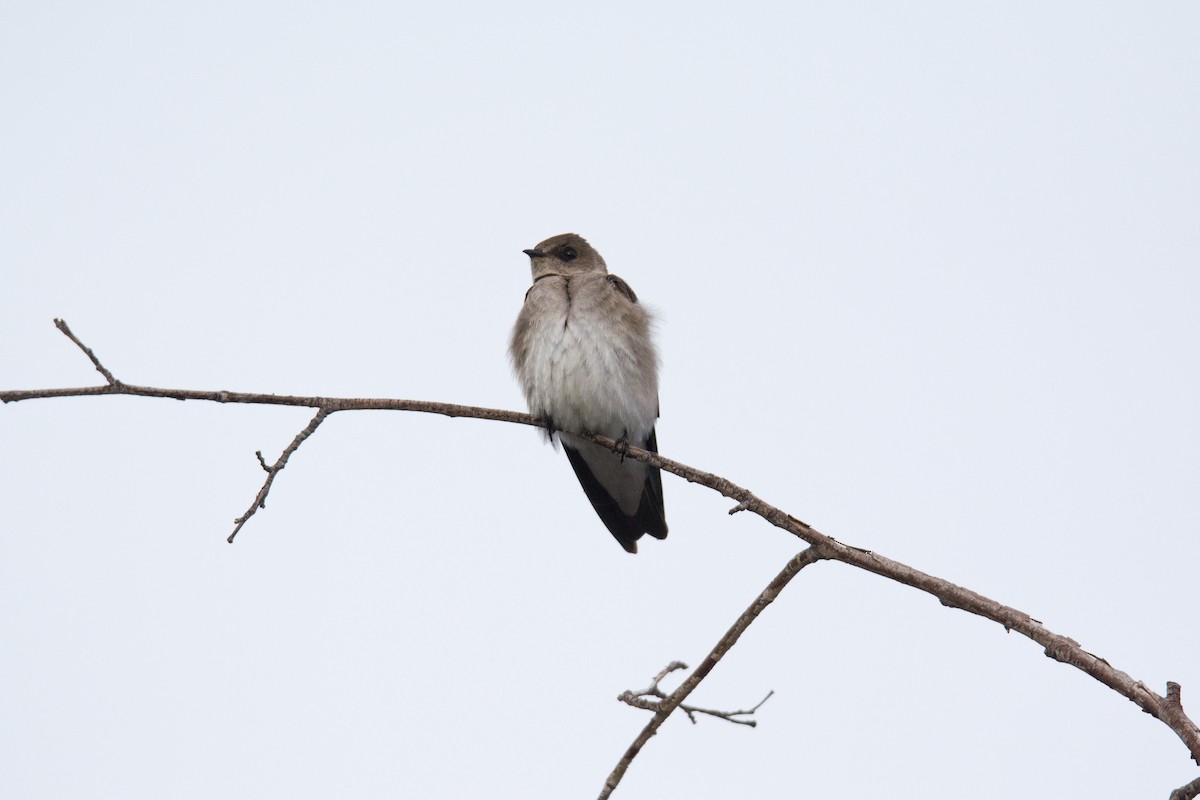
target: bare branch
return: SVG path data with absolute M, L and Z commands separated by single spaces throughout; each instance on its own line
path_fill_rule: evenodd
M 465 417 L 545 428 L 545 422 L 526 413 L 430 401 L 383 398 L 356 398 L 284 395 L 216 390 L 188 390 L 134 385 L 118 381 L 114 384 L 83 387 L 56 388 L 29 390 L 0 390 L 0 403 L 11 403 L 33 399 L 106 395 L 120 395 L 174 399 L 182 401 L 193 400 L 230 404 L 248 404 L 296 407 L 327 408 L 329 412 L 360 410 L 406 411 L 437 414 L 449 417 Z M 636 448 L 630 447 L 631 457 Z
M 607 779 L 599 796 L 599 800 L 607 799 L 616 788 L 635 757 L 668 717 L 711 671 L 747 628 L 775 599 L 789 582 L 805 567 L 826 557 L 815 547 L 808 547 L 789 560 L 781 571 L 739 617 L 700 664 L 674 692 L 657 703 L 654 715 L 627 750 Z
M 624 448 L 625 457 L 633 458 L 709 488 L 738 503 L 732 513 L 747 510 L 810 544 L 820 558 L 836 560 L 912 587 L 936 597 L 942 604 L 990 619 L 1039 643 L 1047 656 L 1075 667 L 1116 691 L 1171 728 L 1188 749 L 1193 760 L 1200 765 L 1200 730 L 1184 711 L 1176 693 L 1161 696 L 1069 638 L 1053 632 L 1027 614 L 972 591 L 867 550 L 841 543 L 722 477 L 630 445 Z M 391 410 L 441 414 L 450 417 L 467 417 L 540 427 L 545 427 L 545 421 L 519 412 L 435 402 L 378 398 L 311 397 L 220 391 L 199 391 L 129 385 L 116 380 L 65 325 L 56 319 L 56 325 L 84 351 L 108 382 L 104 385 L 74 388 L 0 391 L 0 402 L 7 403 L 39 398 L 105 395 L 124 395 L 218 402 L 313 407 L 329 413 L 348 410 Z M 579 436 L 611 449 L 618 446 L 616 439 L 580 432 Z M 671 697 L 683 690 L 691 691 L 693 674 Z M 675 708 L 666 701 L 654 718 Z
M 1111 666 L 1108 661 L 1089 652 L 1073 639 L 1053 632 L 1029 615 L 970 590 L 865 549 L 844 544 L 760 499 L 748 490 L 714 474 L 701 471 L 651 452 L 630 446 L 628 456 L 719 492 L 772 524 L 800 538 L 819 550 L 822 557 L 862 569 L 933 595 L 945 606 L 960 609 L 1000 623 L 1005 629 L 1018 632 L 1041 645 L 1048 657 L 1077 668 L 1124 696 L 1171 728 L 1185 745 L 1195 763 L 1200 764 L 1200 728 L 1187 716 L 1179 702 L 1157 694 L 1129 675 Z M 587 436 L 602 446 L 611 447 L 615 441 L 605 436 Z
M 1169 800 L 1192 800 L 1200 794 L 1200 778 L 1198 778 L 1175 790 L 1169 795 Z
M 256 513 L 259 508 L 265 508 L 265 500 L 277 475 L 286 465 L 290 457 L 299 447 L 317 428 L 331 412 L 322 406 L 304 429 L 300 431 L 273 465 L 268 466 L 260 451 L 256 451 L 255 455 L 267 475 L 263 485 L 246 513 L 234 520 L 236 526 L 227 539 L 227 543 L 232 543 L 239 532 L 248 520 Z

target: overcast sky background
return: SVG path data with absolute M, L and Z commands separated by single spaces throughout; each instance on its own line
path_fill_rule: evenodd
M 1163 693 L 1167 679 L 1183 683 L 1185 707 L 1199 717 L 1200 351 L 1200 6 L 1194 3 L 657 5 L 264 3 L 102 4 L 42 2 L 0 6 L 0 388 L 88 385 L 101 378 L 50 321 L 61 315 L 123 381 L 169 387 L 427 399 L 524 410 L 505 347 L 530 277 L 523 249 L 564 230 L 584 234 L 660 316 L 662 453 L 732 479 L 820 529 L 1023 609 Z M 676 658 L 695 664 L 801 544 L 707 490 L 664 475 L 670 538 L 625 555 L 593 513 L 565 459 L 529 428 L 405 413 L 336 414 L 302 447 L 234 546 L 224 539 L 263 481 L 254 450 L 275 459 L 312 411 L 120 398 L 27 401 L 0 409 L 0 795 L 16 798 L 592 797 L 648 716 L 614 701 Z M 692 698 L 699 706 L 746 708 L 774 688 L 756 729 L 673 718 L 646 748 L 617 792 L 619 797 L 1161 797 L 1199 773 L 1171 731 L 1080 672 L 1046 659 L 1034 643 L 915 591 L 835 563 L 805 570 Z

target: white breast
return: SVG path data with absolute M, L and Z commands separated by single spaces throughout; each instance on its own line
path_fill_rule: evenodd
M 518 368 L 531 413 L 550 416 L 558 429 L 600 433 L 617 438 L 625 435 L 633 442 L 643 442 L 653 427 L 658 413 L 656 364 L 637 364 L 629 337 L 634 333 L 617 324 L 614 302 L 626 300 L 613 294 L 614 290 L 602 274 L 573 277 L 570 294 L 564 278 L 546 278 L 535 284 L 522 314 L 529 313 L 530 332 L 528 358 Z M 642 325 L 642 336 L 649 331 Z

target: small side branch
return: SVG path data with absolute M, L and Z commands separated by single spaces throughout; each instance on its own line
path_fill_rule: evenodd
M 687 665 L 679 661 L 673 661 L 657 675 L 650 686 L 637 692 L 627 690 L 618 696 L 618 700 L 636 708 L 652 711 L 658 711 L 661 701 L 669 697 L 658 687 L 661 680 L 672 671 L 686 669 Z M 757 721 L 741 718 L 754 715 L 761 706 L 774 694 L 773 689 L 757 704 L 750 709 L 733 711 L 721 711 L 702 708 L 682 703 L 677 707 L 685 712 L 693 724 L 697 723 L 696 714 L 702 714 L 722 719 L 735 724 L 756 727 Z
M 674 692 L 657 702 L 654 715 L 627 750 L 606 780 L 598 800 L 606 800 L 618 786 L 633 760 L 670 715 L 712 670 L 739 638 L 746 629 L 778 596 L 790 581 L 805 567 L 825 557 L 817 547 L 808 547 L 789 560 L 786 565 L 739 617 L 700 664 Z M 657 688 L 657 684 L 678 662 L 673 662 L 655 681 L 652 688 Z
M 261 508 L 265 508 L 265 500 L 277 475 L 286 465 L 290 457 L 300 446 L 317 428 L 332 411 L 328 408 L 322 406 L 304 429 L 300 431 L 273 465 L 267 465 L 261 451 L 255 453 L 260 465 L 267 474 L 265 481 L 248 510 L 245 514 L 235 519 L 235 528 L 227 539 L 227 543 L 232 543 L 239 532 L 250 518 Z
M 102 364 L 92 350 L 92 349 L 83 344 L 81 340 L 71 331 L 65 320 L 55 317 L 54 322 L 55 326 L 83 351 L 83 352 L 91 361 L 95 367 L 104 377 L 110 386 L 120 386 L 121 382 L 115 378 L 111 372 L 106 368 Z

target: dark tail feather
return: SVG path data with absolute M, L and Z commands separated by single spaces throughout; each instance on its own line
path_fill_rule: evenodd
M 581 454 L 574 448 L 564 442 L 564 450 L 586 495 L 604 524 L 627 552 L 637 553 L 637 541 L 645 532 L 659 539 L 666 538 L 667 532 L 662 497 L 661 475 L 657 468 L 649 468 L 638 509 L 634 515 L 627 515 L 608 491 L 597 479 Z M 657 452 L 656 439 L 653 430 L 643 448 Z
M 657 467 L 648 467 L 647 478 L 641 502 L 637 514 L 638 523 L 645 532 L 660 540 L 667 538 L 668 528 L 665 519 L 661 474 Z M 645 445 L 644 449 L 657 453 L 656 431 L 652 429 Z

